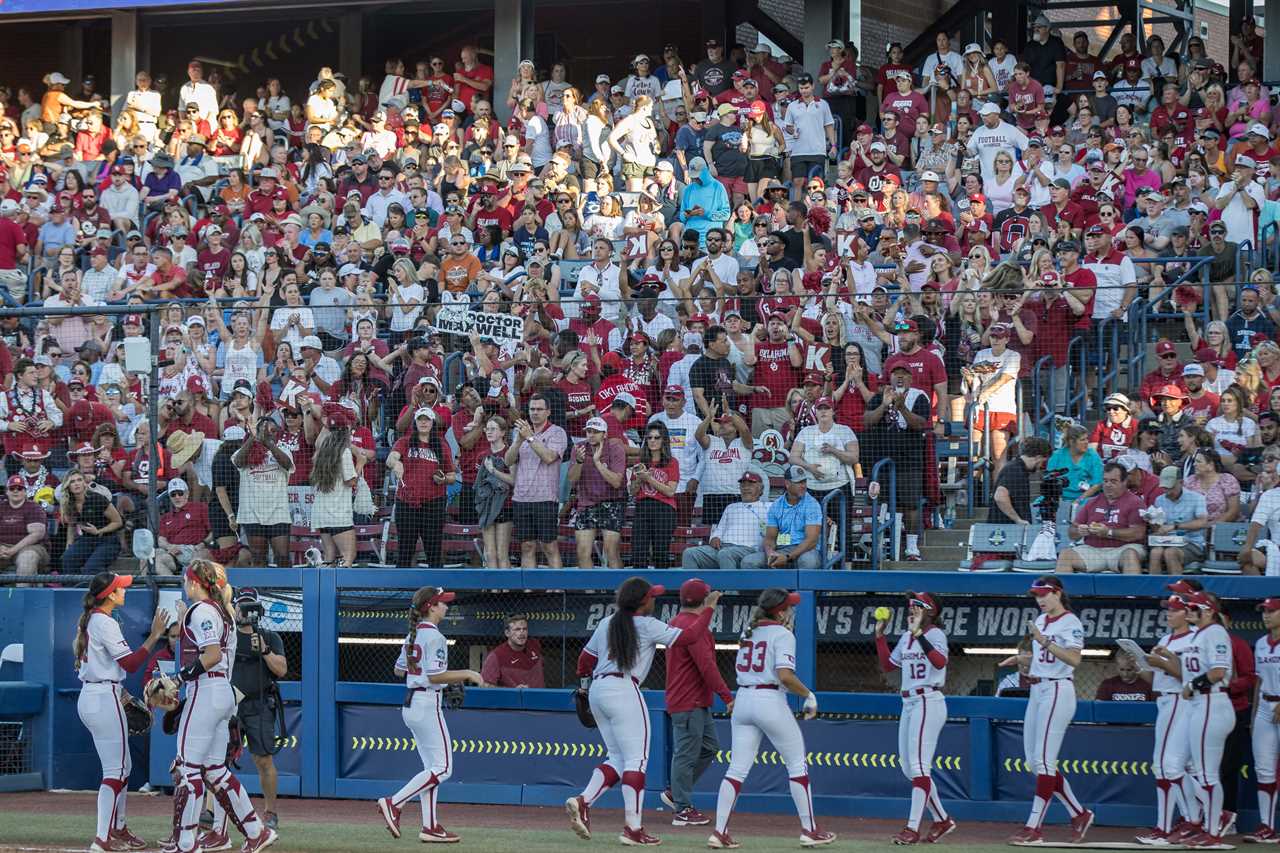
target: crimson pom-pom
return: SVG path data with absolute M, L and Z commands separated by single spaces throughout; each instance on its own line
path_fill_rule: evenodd
M 807 215 L 807 220 L 809 224 L 814 230 L 820 234 L 825 234 L 830 230 L 831 224 L 831 219 L 830 214 L 825 207 L 819 206 L 812 207 Z
M 255 402 L 260 414 L 266 415 L 272 412 L 275 407 L 275 402 L 270 383 L 264 380 L 258 382 L 256 390 Z

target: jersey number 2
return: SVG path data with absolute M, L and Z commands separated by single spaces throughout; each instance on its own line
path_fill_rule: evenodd
M 767 652 L 767 641 L 755 642 L 745 641 L 740 645 L 739 660 L 735 669 L 740 672 L 751 672 L 760 673 L 764 671 L 764 665 Z
M 407 673 L 411 675 L 419 675 L 422 673 L 421 662 L 423 655 L 423 648 L 419 645 L 415 644 L 408 647 L 406 651 L 406 655 Z

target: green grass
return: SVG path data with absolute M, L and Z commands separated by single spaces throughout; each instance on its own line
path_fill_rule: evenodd
M 409 830 L 399 841 L 392 839 L 380 824 L 371 819 L 359 825 L 286 823 L 281 832 L 281 840 L 272 850 L 281 853 L 373 853 L 379 851 L 426 849 Z M 591 842 L 582 842 L 567 831 L 470 828 L 449 823 L 449 828 L 464 837 L 458 848 L 497 853 L 569 853 L 592 850 L 621 849 L 613 832 L 600 827 Z M 95 829 L 92 815 L 50 815 L 34 820 L 31 814 L 0 811 L 0 851 L 27 846 L 44 846 L 59 849 L 86 849 Z M 702 830 L 678 830 L 657 824 L 652 828 L 663 838 L 662 850 L 688 851 L 703 850 L 708 833 Z M 743 843 L 742 850 L 755 852 L 800 850 L 797 837 L 757 837 L 737 839 Z M 168 821 L 158 817 L 140 817 L 129 820 L 132 831 L 151 842 L 168 835 Z M 896 849 L 887 841 L 852 841 L 841 838 L 825 849 L 848 851 L 888 851 Z M 983 844 L 945 844 L 946 853 L 985 853 L 1004 844 L 996 842 Z M 237 850 L 241 839 L 233 830 L 232 838 Z

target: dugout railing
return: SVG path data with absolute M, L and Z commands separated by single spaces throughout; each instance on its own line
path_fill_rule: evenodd
M 533 606 L 544 608 L 531 623 L 549 651 L 548 689 L 468 689 L 464 706 L 448 714 L 457 770 L 441 792 L 445 801 L 555 806 L 578 790 L 603 753 L 598 733 L 581 728 L 571 708 L 572 667 L 592 619 L 602 615 L 625 571 L 359 570 L 232 569 L 233 584 L 256 586 L 268 601 L 266 627 L 289 625 L 290 679 L 282 684 L 290 735 L 277 758 L 281 794 L 370 799 L 393 789 L 418 767 L 417 755 L 399 714 L 405 691 L 388 672 L 404 630 L 407 597 L 421 584 L 443 585 L 460 593 L 442 629 L 452 640 L 450 667 L 479 666 L 479 652 L 463 638 L 479 631 L 489 645 L 501 641 L 501 614 Z M 711 581 L 727 591 L 720 622 L 712 623 L 723 657 L 732 658 L 733 636 L 758 589 L 779 584 L 802 592 L 796 620 L 799 677 L 818 688 L 822 717 L 803 726 L 820 813 L 875 816 L 905 812 L 909 787 L 895 756 L 900 698 L 876 678 L 868 607 L 885 602 L 899 612 L 904 589 L 929 589 L 954 608 L 957 662 L 975 646 L 1014 643 L 1022 620 L 1033 611 L 1025 576 L 910 572 L 849 573 L 818 571 L 710 572 Z M 0 604 L 11 643 L 18 624 L 27 655 L 22 678 L 46 689 L 42 711 L 32 719 L 33 768 L 50 788 L 89 788 L 96 782 L 96 756 L 74 708 L 79 685 L 68 662 L 82 592 L 73 589 L 21 588 Z M 1021 727 L 1026 699 L 994 697 L 981 685 L 948 688 L 987 695 L 947 695 L 950 722 L 943 731 L 933 771 L 947 804 L 961 820 L 1021 820 L 1028 806 L 1032 780 L 1021 760 Z M 1152 703 L 1109 703 L 1081 700 L 1061 758 L 1076 790 L 1106 824 L 1146 825 L 1153 799 L 1150 769 Z M 1064 576 L 1077 610 L 1098 635 L 1089 648 L 1112 649 L 1117 631 L 1151 645 L 1166 577 Z M 662 701 L 661 654 L 646 688 L 652 739 L 647 785 L 651 810 L 666 782 L 670 748 Z M 743 792 L 745 809 L 789 812 L 785 769 L 766 748 Z M 1252 604 L 1268 591 L 1265 579 L 1214 576 L 1206 584 L 1225 599 L 1247 639 L 1258 634 Z M 174 744 L 155 727 L 147 740 L 134 739 L 135 783 L 167 788 Z M 141 584 L 132 590 L 121 615 L 127 639 L 140 643 L 160 593 Z M 695 803 L 712 809 L 724 756 L 696 788 Z M 690 573 L 670 570 L 646 575 L 674 591 Z M 1247 771 L 1239 798 L 1243 807 L 1254 803 Z M 250 762 L 241 761 L 247 786 L 258 789 Z M 729 749 L 729 724 L 719 721 L 722 750 Z M 673 593 L 662 600 L 661 617 L 677 604 Z M 991 608 L 999 618 L 975 628 Z

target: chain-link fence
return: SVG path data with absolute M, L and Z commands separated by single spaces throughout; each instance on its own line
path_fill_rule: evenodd
M 32 769 L 32 747 L 27 724 L 21 721 L 0 721 L 0 779 L 6 776 L 30 773 Z
M 262 608 L 262 614 L 258 622 L 258 627 L 274 632 L 279 635 L 283 643 L 287 666 L 286 672 L 279 680 L 287 681 L 300 680 L 303 666 L 303 643 L 302 639 L 303 623 L 302 592 L 296 589 L 257 586 L 257 590 Z

